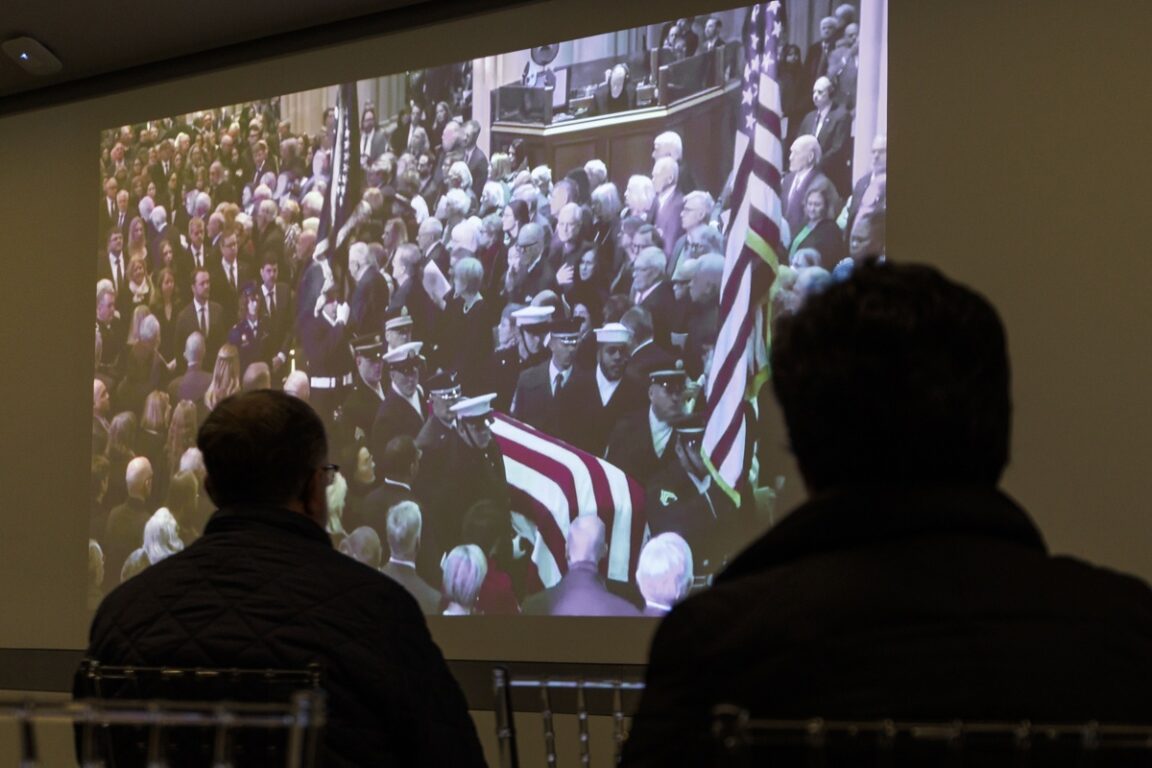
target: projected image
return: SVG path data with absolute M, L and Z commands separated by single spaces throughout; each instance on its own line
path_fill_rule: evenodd
M 428 614 L 658 616 L 708 580 L 772 521 L 774 490 L 794 482 L 761 448 L 786 439 L 757 429 L 771 319 L 867 257 L 883 257 L 886 208 L 886 1 L 829 4 L 796 0 L 726 10 L 471 60 L 110 128 L 100 136 L 89 602 L 201 537 L 215 508 L 203 488 L 204 464 L 194 444 L 198 426 L 219 402 L 238 391 L 272 387 L 309 401 L 328 426 L 332 475 L 327 529 L 336 548 L 405 584 Z

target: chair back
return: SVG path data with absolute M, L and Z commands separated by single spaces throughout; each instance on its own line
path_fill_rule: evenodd
M 134 703 L 149 715 L 142 722 L 103 717 L 77 728 L 78 752 L 113 768 L 136 766 L 180 768 L 184 766 L 258 766 L 273 765 L 308 766 L 316 764 L 321 730 L 326 718 L 319 666 L 314 665 L 305 670 L 112 666 L 86 659 L 77 675 L 77 701 L 103 710 Z
M 580 766 L 587 768 L 591 765 L 589 724 L 590 700 L 600 699 L 593 704 L 603 704 L 607 698 L 613 725 L 613 764 L 618 766 L 625 737 L 625 715 L 634 711 L 639 692 L 643 690 L 644 682 L 613 677 L 547 676 L 512 676 L 506 667 L 494 667 L 493 672 L 497 733 L 501 768 L 520 768 L 518 745 L 514 718 L 513 689 L 535 690 L 537 707 L 525 707 L 521 701 L 520 710 L 540 711 L 543 730 L 546 766 L 556 768 L 557 758 L 554 715 L 558 698 L 564 698 L 565 710 L 573 700 L 577 723 Z M 604 707 L 596 707 L 596 711 L 604 711 Z
M 713 734 L 717 768 L 748 768 L 765 765 L 803 768 L 853 766 L 900 768 L 981 766 L 1011 768 L 1152 766 L 1152 725 L 1081 723 L 1036 723 L 1029 721 L 966 721 L 932 722 L 878 721 L 755 719 L 745 710 L 733 705 L 720 705 L 713 709 Z

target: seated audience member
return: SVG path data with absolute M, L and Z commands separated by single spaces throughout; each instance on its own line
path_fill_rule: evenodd
M 423 525 L 420 507 L 413 501 L 400 501 L 388 511 L 386 529 L 390 555 L 388 562 L 380 569 L 383 573 L 397 581 L 418 601 L 423 612 L 428 615 L 440 613 L 441 594 L 427 583 L 416 571 L 417 556 L 420 550 Z
M 605 525 L 595 513 L 579 515 L 570 523 L 567 534 L 566 555 L 568 570 L 556 585 L 528 598 L 523 604 L 524 614 L 564 616 L 636 616 L 639 612 L 630 602 L 609 591 L 599 571 L 599 563 L 607 553 Z
M 754 717 L 858 719 L 1148 722 L 1152 712 L 1144 681 L 1152 679 L 1152 591 L 1140 580 L 1066 556 L 1051 556 L 1029 515 L 997 487 L 1008 459 L 1012 407 L 1004 326 L 986 299 L 926 266 L 864 263 L 775 323 L 771 356 L 772 383 L 810 499 L 745 550 L 707 591 L 676 606 L 660 625 L 652 645 L 646 687 L 623 758 L 625 766 L 700 765 L 711 755 L 710 712 L 722 701 L 748 708 Z
M 636 574 L 637 584 L 645 601 L 644 616 L 665 616 L 672 607 L 686 597 L 693 583 L 693 556 L 688 543 L 677 534 L 669 532 L 652 537 L 640 553 Z
M 462 694 L 430 636 L 417 602 L 395 581 L 336 552 L 325 533 L 326 489 L 335 471 L 328 462 L 328 445 L 322 422 L 313 410 L 297 398 L 267 390 L 235 395 L 219 402 L 199 431 L 198 441 L 207 469 L 206 488 L 219 508 L 197 543 L 141 573 L 105 599 L 93 622 L 87 656 L 105 664 L 303 669 L 313 662 L 322 666 L 329 713 L 319 756 L 328 765 L 384 765 L 482 766 L 485 760 Z
M 353 530 L 338 546 L 338 551 L 376 570 L 380 569 L 382 556 L 380 539 L 375 530 L 367 526 L 362 526 Z
M 442 614 L 448 616 L 471 615 L 474 611 L 480 590 L 487 573 L 487 562 L 483 552 L 478 546 L 471 544 L 464 544 L 457 546 L 447 554 L 443 564 L 443 595 L 447 605 Z

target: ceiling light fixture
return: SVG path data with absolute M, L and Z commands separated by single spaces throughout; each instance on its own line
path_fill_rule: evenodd
M 30 74 L 40 76 L 51 74 L 62 70 L 62 64 L 59 59 L 42 44 L 38 41 L 30 37 L 25 36 L 7 40 L 0 44 L 0 48 L 22 68 Z

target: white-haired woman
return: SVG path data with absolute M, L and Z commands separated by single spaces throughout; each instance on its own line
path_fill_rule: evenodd
M 487 575 L 487 558 L 479 547 L 473 544 L 459 545 L 449 552 L 442 565 L 443 583 L 443 595 L 447 605 L 442 614 L 446 615 L 472 615 L 481 586 Z
M 176 519 L 166 507 L 160 507 L 145 524 L 143 540 L 143 548 L 146 554 L 150 565 L 155 565 L 170 556 L 183 550 L 185 546 L 179 535 L 179 527 Z

